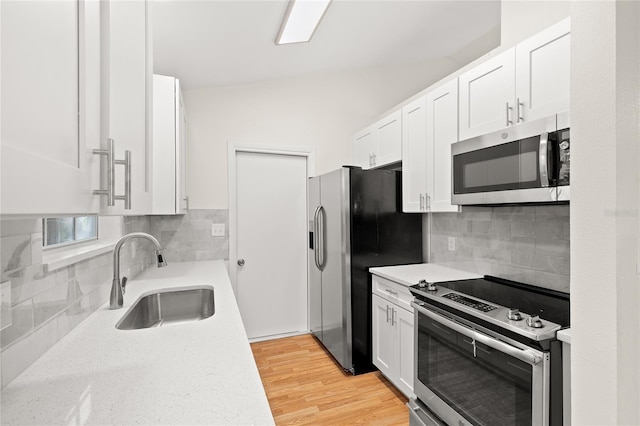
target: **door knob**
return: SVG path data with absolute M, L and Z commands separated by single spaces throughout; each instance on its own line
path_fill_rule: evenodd
M 245 262 L 245 260 L 243 259 L 239 259 L 237 262 L 238 265 L 240 266 L 244 266 Z

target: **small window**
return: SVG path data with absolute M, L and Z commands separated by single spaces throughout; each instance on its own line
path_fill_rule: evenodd
M 47 248 L 59 247 L 60 246 L 97 239 L 98 235 L 98 224 L 97 216 L 79 216 L 75 217 L 43 218 L 43 246 Z

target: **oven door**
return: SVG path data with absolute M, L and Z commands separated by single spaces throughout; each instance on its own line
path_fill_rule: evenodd
M 452 204 L 491 204 L 533 202 L 557 202 L 557 192 L 554 184 L 550 184 L 550 165 L 554 162 L 552 147 L 549 143 L 549 133 L 555 131 L 556 119 L 554 115 L 553 117 L 515 126 L 506 130 L 481 136 L 457 143 L 452 145 L 452 161 L 453 181 Z
M 490 336 L 487 330 L 465 324 L 413 302 L 415 310 L 415 367 L 414 390 L 416 396 L 447 424 L 460 426 L 467 425 L 549 425 L 549 354 L 535 350 L 519 343 Z

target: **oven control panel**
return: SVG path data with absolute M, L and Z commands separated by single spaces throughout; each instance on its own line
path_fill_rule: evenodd
M 512 309 L 477 298 L 440 286 L 434 292 L 418 285 L 410 287 L 418 306 L 422 306 L 422 302 L 428 303 L 432 300 L 437 301 L 453 313 L 457 311 L 463 312 L 533 340 L 538 341 L 555 338 L 555 334 L 562 326 L 550 321 L 540 319 L 536 314 L 529 315 L 516 309 Z
M 488 304 L 465 296 L 457 293 L 451 293 L 443 294 L 442 297 L 470 307 L 474 309 L 478 310 L 482 312 L 489 312 L 499 308 Z

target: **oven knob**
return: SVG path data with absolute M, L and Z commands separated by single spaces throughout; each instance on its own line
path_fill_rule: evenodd
M 509 309 L 507 316 L 509 320 L 518 321 L 522 320 L 522 316 L 519 311 L 519 309 Z
M 435 283 L 428 283 L 427 290 L 430 291 L 437 291 L 437 287 Z
M 528 318 L 527 318 L 526 322 L 527 326 L 535 328 L 542 328 L 543 324 L 538 315 L 534 315 Z
M 419 306 L 423 307 L 426 306 L 426 303 L 422 301 L 416 300 L 415 303 Z
M 427 281 L 423 279 L 418 282 L 418 286 L 419 288 L 423 288 L 427 286 Z

